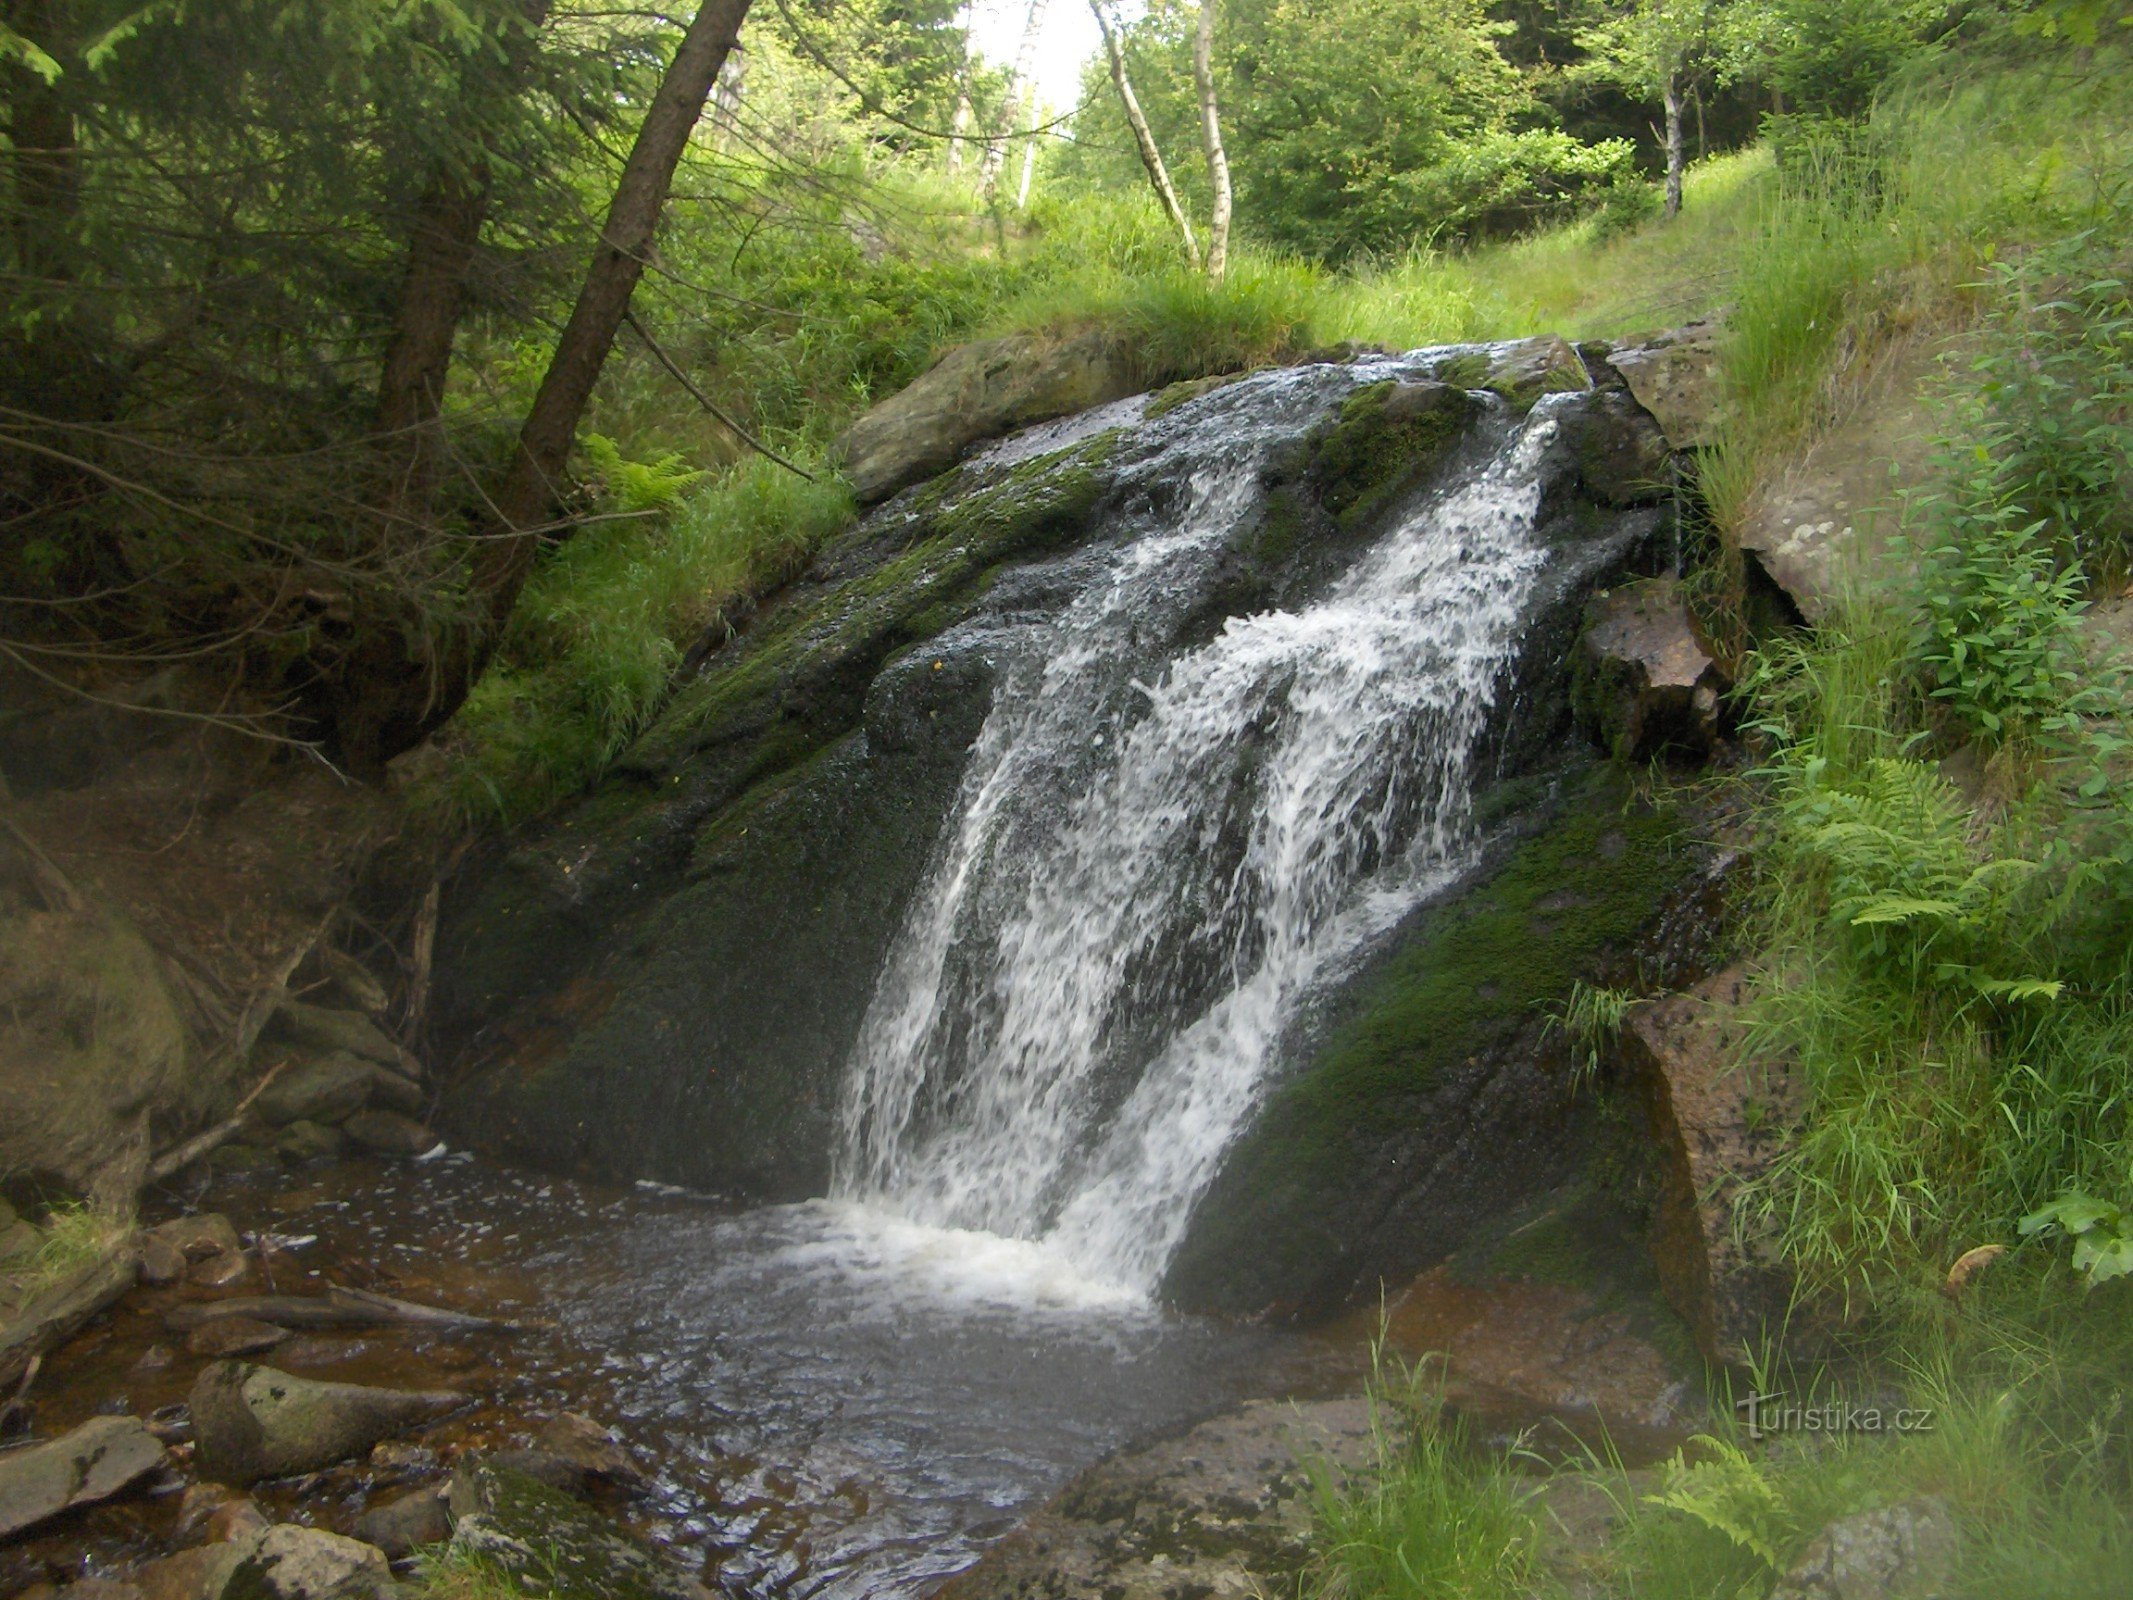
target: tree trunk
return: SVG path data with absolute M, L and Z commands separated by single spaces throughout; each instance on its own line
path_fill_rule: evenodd
M 1666 181 L 1665 190 L 1665 216 L 1670 219 L 1678 216 L 1682 207 L 1684 155 L 1683 143 L 1682 102 L 1678 74 L 1669 73 L 1663 91 L 1665 126 Z
M 1230 173 L 1221 134 L 1212 63 L 1214 25 L 1217 0 L 1200 0 L 1193 61 L 1195 83 L 1200 105 L 1203 142 L 1209 170 L 1213 198 L 1206 269 L 1209 278 L 1220 282 L 1226 272 L 1232 201 Z
M 441 161 L 418 205 L 409 230 L 408 255 L 393 330 L 382 365 L 374 424 L 393 467 L 385 498 L 386 515 L 394 521 L 425 516 L 443 463 L 443 439 L 438 425 L 466 283 L 491 201 L 491 171 L 485 155 L 462 167 Z M 482 126 L 497 103 L 516 95 L 552 0 L 524 0 L 517 23 L 494 57 L 485 54 L 468 64 L 459 94 L 469 126 Z
M 741 135 L 740 118 L 745 99 L 747 56 L 745 49 L 736 46 L 725 63 L 716 81 L 714 97 L 714 119 L 718 132 L 718 145 L 723 150 L 730 148 L 739 141 Z
M 1043 113 L 1042 102 L 1033 102 L 1031 109 L 1031 131 L 1024 150 L 1017 202 L 1018 209 L 1027 210 L 1032 187 L 1037 148 L 1035 128 Z
M 1006 159 L 1008 142 L 1020 118 L 1024 98 L 1027 94 L 1049 0 L 1029 0 L 1024 29 L 995 136 L 988 140 L 979 175 L 979 189 L 988 196 L 993 192 Z
M 969 37 L 971 6 L 967 0 L 960 14 L 963 56 L 957 83 L 958 92 L 952 119 L 946 159 L 946 173 L 951 180 L 960 175 L 965 153 L 965 137 L 973 111 L 970 92 L 971 67 Z
M 1198 244 L 1188 219 L 1180 203 L 1166 165 L 1130 81 L 1122 45 L 1110 21 L 1103 0 L 1089 0 L 1100 27 L 1115 88 L 1151 184 L 1165 212 L 1180 233 L 1189 266 L 1197 272 L 1201 264 Z
M 535 560 L 541 528 L 552 516 L 576 429 L 645 265 L 672 179 L 708 95 L 734 46 L 750 0 L 704 0 L 679 46 L 641 125 L 620 179 L 583 285 L 520 433 L 517 448 L 495 500 L 499 533 L 485 544 L 476 565 L 475 587 L 488 612 L 492 633 L 501 629 Z

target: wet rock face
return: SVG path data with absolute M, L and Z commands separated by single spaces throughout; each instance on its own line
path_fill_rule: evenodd
M 1792 1281 L 1771 1241 L 1735 1213 L 1741 1187 L 1764 1173 L 1805 1108 L 1806 1084 L 1788 1062 L 1743 1061 L 1745 974 L 1734 966 L 1686 992 L 1636 1008 L 1623 1032 L 1622 1053 L 1629 1077 L 1644 1102 L 1662 1174 L 1651 1238 L 1662 1290 L 1687 1325 L 1707 1361 L 1745 1367 L 1780 1330 L 1796 1350 L 1806 1346 L 1813 1318 L 1791 1310 Z
M 1119 546 L 1205 489 L 1141 471 L 1171 437 L 1235 412 L 1239 428 L 1261 421 L 1252 408 L 1294 404 L 1294 437 L 1268 450 L 1230 535 L 1152 582 L 1199 586 L 1176 635 L 1135 643 L 1154 652 L 1213 636 L 1233 617 L 1304 602 L 1349 569 L 1408 503 L 1490 455 L 1516 412 L 1482 388 L 1493 358 L 1477 349 L 1473 391 L 1419 374 L 1376 384 L 1330 367 L 1225 385 L 1184 399 L 1160 417 L 1032 456 L 1015 440 L 889 502 L 825 548 L 809 571 L 703 662 L 600 789 L 467 876 L 440 927 L 433 1027 L 444 1054 L 480 1064 L 446 1094 L 443 1135 L 538 1165 L 616 1177 L 649 1177 L 752 1198 L 793 1199 L 824 1193 L 838 1136 L 842 1069 L 993 702 L 995 679 L 1021 638 L 1069 605 Z M 1618 390 L 1547 400 L 1562 421 L 1539 523 L 1550 573 L 1504 705 L 1519 707 L 1516 725 L 1492 734 L 1486 762 L 1508 776 L 1559 762 L 1568 730 L 1569 659 L 1585 591 L 1653 547 L 1664 513 L 1622 510 L 1588 485 L 1578 440 L 1622 427 Z M 1551 393 L 1590 381 L 1579 353 L 1545 341 L 1501 381 Z M 1532 1097 L 1522 1090 L 1502 1097 L 1508 1123 Z
M 560 1594 L 601 1596 L 605 1600 L 708 1600 L 708 1591 L 669 1557 L 627 1534 L 601 1513 L 520 1472 L 491 1463 L 474 1463 L 459 1469 L 448 1490 L 454 1549 L 474 1554 L 514 1574 L 523 1574 Z
M 74 1508 L 111 1497 L 164 1464 L 165 1446 L 135 1417 L 97 1418 L 51 1442 L 0 1455 L 0 1538 L 10 1536 Z

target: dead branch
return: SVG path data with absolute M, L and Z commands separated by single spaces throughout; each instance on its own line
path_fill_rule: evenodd
M 819 481 L 813 475 L 772 449 L 714 403 L 686 374 L 654 338 L 633 311 L 625 311 L 624 319 L 662 366 L 711 416 L 749 447 L 773 462 L 809 482 Z

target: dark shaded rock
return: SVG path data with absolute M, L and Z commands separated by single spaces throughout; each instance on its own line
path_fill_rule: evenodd
M 514 1573 L 536 1574 L 558 1592 L 601 1596 L 603 1600 L 704 1600 L 708 1592 L 668 1555 L 638 1541 L 599 1512 L 520 1473 L 478 1462 L 462 1466 L 451 1481 L 447 1499 L 454 1524 L 453 1549 L 469 1551 Z
M 1636 1008 L 1623 1031 L 1621 1050 L 1628 1079 L 1642 1097 L 1661 1166 L 1660 1189 L 1652 1226 L 1653 1251 L 1662 1289 L 1693 1335 L 1706 1361 L 1744 1367 L 1781 1331 L 1795 1349 L 1805 1349 L 1813 1318 L 1791 1310 L 1793 1282 L 1769 1237 L 1746 1226 L 1733 1205 L 1742 1186 L 1763 1174 L 1805 1108 L 1806 1086 L 1791 1063 L 1743 1059 L 1745 973 L 1735 966 L 1681 994 Z
M 1825 1526 L 1780 1582 L 1770 1600 L 1917 1600 L 1940 1591 L 1940 1586 L 1954 1574 L 1961 1541 L 1947 1504 L 1933 1496 L 1840 1519 Z
M 139 1272 L 129 1239 L 96 1260 L 86 1264 L 49 1285 L 23 1305 L 9 1309 L 4 1323 L 0 1323 L 0 1390 L 19 1383 L 32 1360 L 62 1345 L 98 1314 L 135 1286 Z
M 187 1259 L 183 1251 L 166 1238 L 151 1231 L 142 1233 L 136 1242 L 140 1283 L 149 1287 L 166 1287 L 179 1281 L 186 1273 Z
M 1580 478 L 1587 491 L 1605 505 L 1624 507 L 1658 502 L 1673 493 L 1675 477 L 1672 451 L 1654 419 L 1625 392 L 1605 390 L 1566 419 L 1565 430 L 1577 460 Z
M 1440 462 L 1465 431 L 1475 412 L 1475 401 L 1463 390 L 1446 383 L 1385 381 L 1362 388 L 1344 403 L 1336 419 L 1309 439 L 1306 472 L 1324 509 L 1348 526 L 1360 526 L 1407 493 Z
M 280 1129 L 275 1138 L 275 1152 L 289 1161 L 302 1163 L 338 1160 L 345 1152 L 347 1140 L 340 1129 L 308 1120 L 297 1120 Z
M 163 1464 L 166 1449 L 137 1418 L 129 1417 L 97 1417 L 56 1440 L 0 1454 L 0 1537 L 10 1536 L 73 1508 L 106 1499 L 126 1489 Z
M 424 1547 L 443 1543 L 451 1537 L 452 1529 L 443 1486 L 430 1484 L 368 1509 L 357 1519 L 354 1530 L 356 1537 L 377 1547 L 392 1559 L 398 1559 Z
M 465 1396 L 452 1392 L 409 1392 L 301 1379 L 275 1369 L 222 1360 L 204 1370 L 189 1396 L 202 1474 L 240 1486 L 266 1478 L 314 1470 L 368 1450 L 381 1439 L 427 1422 L 465 1403 Z
M 1558 1185 L 1575 1164 L 1585 1125 L 1567 1085 L 1562 1040 L 1547 1033 L 1545 1013 L 1580 977 L 1592 982 L 1625 965 L 1690 877 L 1692 863 L 1675 816 L 1624 805 L 1616 779 L 1584 775 L 1550 820 L 1544 807 L 1529 834 L 1504 840 L 1472 878 L 1416 914 L 1320 1023 L 1316 1045 L 1231 1152 L 1198 1206 L 1165 1286 L 1184 1305 L 1229 1313 L 1313 1314 L 1377 1295 L 1380 1281 L 1399 1283 L 1458 1249 L 1476 1228 Z
M 236 1173 L 262 1173 L 277 1170 L 281 1164 L 277 1153 L 270 1148 L 242 1140 L 233 1140 L 219 1146 L 204 1158 L 206 1164 L 218 1170 Z
M 186 1348 L 190 1354 L 215 1358 L 223 1358 L 255 1353 L 271 1348 L 290 1337 L 289 1330 L 277 1325 L 237 1315 L 204 1323 L 189 1334 Z
M 437 1141 L 433 1130 L 413 1118 L 389 1110 L 366 1110 L 349 1117 L 342 1129 L 353 1142 L 378 1153 L 406 1157 L 421 1155 L 434 1147 Z
M 188 1485 L 182 1493 L 173 1530 L 174 1536 L 181 1541 L 190 1540 L 203 1534 L 211 1517 L 223 1507 L 236 1503 L 242 1497 L 228 1486 L 209 1482 L 197 1482 Z
M 283 1071 L 256 1099 L 253 1109 L 262 1120 L 277 1127 L 301 1120 L 334 1125 L 360 1109 L 368 1102 L 373 1072 L 372 1064 L 349 1052 L 339 1052 L 305 1060 Z
M 845 474 L 861 503 L 871 503 L 952 467 L 972 443 L 1133 394 L 1146 385 L 1133 350 L 1114 333 L 1094 331 L 1065 336 L 1015 335 L 953 347 L 907 388 L 874 406 L 851 426 L 837 443 Z
M 429 1097 L 420 1083 L 390 1068 L 372 1065 L 369 1105 L 409 1116 L 418 1116 Z
M 268 1027 L 267 1036 L 320 1055 L 351 1054 L 409 1075 L 419 1075 L 419 1064 L 363 1012 L 321 1007 L 286 999 L 280 1003 Z
M 176 1247 L 190 1261 L 198 1261 L 214 1255 L 241 1250 L 241 1240 L 227 1217 L 216 1212 L 179 1217 L 163 1223 L 148 1231 L 151 1235 Z
M 641 1487 L 648 1481 L 645 1472 L 625 1447 L 595 1421 L 581 1414 L 565 1412 L 545 1422 L 536 1435 L 536 1447 L 573 1464 L 587 1475 L 632 1487 Z
M 1719 365 L 1718 324 L 1706 321 L 1615 348 L 1608 358 L 1639 404 L 1655 418 L 1673 450 L 1689 450 L 1719 442 L 1725 418 L 1723 380 Z
M 938 1591 L 943 1600 L 1157 1600 L 1161 1597 L 1239 1597 L 1292 1592 L 1312 1554 L 1309 1461 L 1336 1475 L 1366 1467 L 1376 1459 L 1368 1404 L 1360 1399 L 1310 1402 L 1254 1402 L 1168 1440 L 1126 1452 L 1086 1471 L 971 1568 Z
M 1639 761 L 1669 749 L 1697 755 L 1708 754 L 1720 740 L 1722 699 L 1729 681 L 1697 637 L 1678 581 L 1654 577 L 1596 595 L 1587 608 L 1579 655 L 1576 703 L 1587 732 L 1619 761 Z

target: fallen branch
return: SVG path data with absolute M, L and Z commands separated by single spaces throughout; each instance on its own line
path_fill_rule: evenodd
M 243 1126 L 246 1113 L 252 1104 L 289 1064 L 289 1057 L 274 1064 L 239 1102 L 230 1116 L 152 1160 L 144 1177 L 144 1185 L 162 1182 L 196 1162 L 233 1137 Z
M 122 1245 L 95 1263 L 85 1266 L 36 1298 L 0 1331 L 0 1388 L 24 1381 L 43 1354 L 68 1340 L 93 1317 L 120 1298 L 136 1282 L 137 1264 L 133 1249 Z
M 188 1332 L 210 1323 L 235 1318 L 245 1318 L 291 1329 L 373 1328 L 387 1326 L 411 1326 L 458 1333 L 518 1333 L 526 1330 L 525 1324 L 487 1318 L 335 1286 L 319 1296 L 274 1295 L 237 1297 L 174 1306 L 164 1314 L 165 1325 L 174 1332 Z

